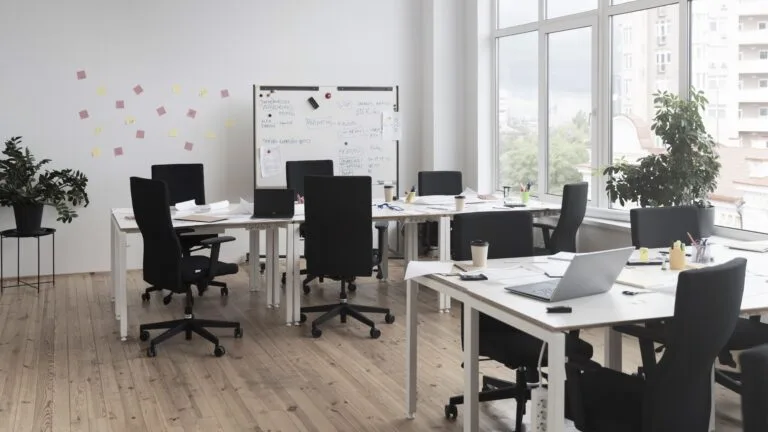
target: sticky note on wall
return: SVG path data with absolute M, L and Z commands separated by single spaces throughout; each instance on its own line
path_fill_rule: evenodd
M 163 105 L 159 107 L 156 110 L 158 116 L 162 116 L 166 114 L 167 112 Z
M 125 104 L 124 100 L 117 100 L 115 104 L 116 109 L 123 109 L 125 108 Z
M 143 130 L 137 130 L 136 133 L 136 138 L 139 139 L 144 139 L 145 135 L 145 131 Z
M 184 149 L 188 151 L 192 151 L 193 147 L 193 143 L 189 142 L 185 142 Z
M 180 94 L 181 92 L 181 86 L 177 84 L 174 84 L 172 87 L 172 93 L 175 94 Z
M 177 137 L 178 135 L 178 129 L 171 129 L 168 134 L 169 137 Z
M 107 92 L 107 91 L 106 87 L 102 86 L 99 86 L 96 91 L 97 95 L 101 96 L 105 96 Z
M 76 76 L 78 80 L 82 80 L 87 78 L 87 74 L 86 74 L 85 70 L 80 70 L 76 72 Z
M 144 91 L 142 86 L 140 85 L 136 85 L 133 89 L 133 90 L 136 95 L 140 95 Z
M 115 156 L 122 156 L 123 154 L 123 148 L 121 147 L 117 147 L 113 149 L 114 155 Z
M 89 114 L 87 110 L 81 110 L 79 113 L 79 118 L 81 119 L 85 119 L 89 118 Z
M 126 125 L 130 125 L 135 124 L 136 120 L 135 117 L 131 116 L 126 116 L 125 120 L 124 121 Z
M 91 151 L 91 156 L 94 158 L 96 158 L 100 156 L 101 154 L 101 149 L 97 147 L 94 147 Z

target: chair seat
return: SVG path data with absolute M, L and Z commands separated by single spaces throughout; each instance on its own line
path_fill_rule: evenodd
M 194 255 L 182 260 L 182 280 L 186 283 L 192 283 L 197 281 L 202 278 L 207 274 L 210 263 L 210 259 L 206 256 L 200 255 Z M 237 264 L 220 262 L 220 260 L 217 264 L 216 276 L 230 275 L 238 273 L 238 268 Z
M 768 343 L 768 324 L 747 319 L 741 318 L 737 322 L 736 327 L 732 336 L 726 345 L 726 349 L 731 350 L 745 350 L 760 345 Z
M 515 369 L 522 366 L 532 367 L 537 365 L 542 345 L 542 341 L 523 332 L 518 331 L 483 332 L 482 339 L 479 349 L 479 354 L 499 362 L 510 368 Z M 593 347 L 588 343 L 574 336 L 566 335 L 566 356 L 572 359 L 589 360 L 593 354 Z M 547 351 L 545 350 L 543 361 L 545 366 L 547 363 Z

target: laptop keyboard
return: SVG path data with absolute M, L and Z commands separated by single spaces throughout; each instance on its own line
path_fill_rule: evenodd
M 509 287 L 508 290 L 512 292 L 517 292 L 541 298 L 550 299 L 560 280 L 552 280 L 533 284 L 514 287 Z

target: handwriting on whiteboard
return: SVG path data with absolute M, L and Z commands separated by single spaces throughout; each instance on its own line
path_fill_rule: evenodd
M 312 144 L 312 139 L 308 138 L 261 138 L 262 145 L 294 144 L 297 145 L 301 145 Z
M 339 169 L 341 175 L 353 175 L 361 173 L 365 169 L 364 164 L 364 152 L 360 147 L 346 145 L 339 149 Z
M 305 120 L 307 129 L 325 129 L 330 128 L 334 126 L 334 122 L 331 117 L 316 118 L 307 117 Z

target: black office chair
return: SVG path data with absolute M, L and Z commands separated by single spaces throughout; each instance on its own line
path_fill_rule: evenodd
M 763 345 L 744 351 L 740 356 L 741 367 L 744 378 L 742 394 L 742 408 L 743 432 L 763 432 L 768 431 L 768 414 L 765 413 L 768 406 L 768 345 Z
M 202 205 L 206 203 L 205 194 L 204 164 L 162 164 L 151 166 L 152 179 L 165 182 L 169 192 L 169 201 L 171 205 L 187 201 L 194 200 L 197 205 Z M 194 252 L 211 248 L 203 242 L 208 239 L 217 238 L 217 234 L 184 234 L 190 232 L 188 229 L 177 230 L 184 257 L 189 256 Z M 218 281 L 212 281 L 211 285 L 219 287 L 222 296 L 228 295 L 228 288 L 226 284 Z M 148 288 L 142 295 L 142 301 L 148 302 L 153 288 Z M 164 299 L 171 300 L 168 296 Z
M 567 381 L 566 386 L 568 414 L 579 430 L 587 432 L 657 432 L 708 431 L 712 395 L 711 372 L 715 358 L 725 345 L 735 327 L 741 305 L 747 260 L 740 258 L 718 266 L 681 272 L 678 279 L 674 316 L 667 326 L 667 348 L 654 373 L 646 378 L 628 375 L 592 364 L 588 367 L 574 363 L 566 364 Z
M 460 195 L 463 191 L 462 175 L 461 171 L 420 171 L 418 174 L 418 193 L 420 196 L 441 195 Z M 422 252 L 428 251 L 430 247 L 437 246 L 438 226 L 438 222 L 427 222 L 420 225 L 421 229 L 420 237 L 421 235 Z
M 305 184 L 305 254 L 307 261 L 307 270 L 309 274 L 323 274 L 329 278 L 341 281 L 340 303 L 318 306 L 301 307 L 300 321 L 305 322 L 307 318 L 305 313 L 325 312 L 312 322 L 312 337 L 321 337 L 322 332 L 319 325 L 339 315 L 344 323 L 348 315 L 369 326 L 371 338 L 378 338 L 381 334 L 373 322 L 362 313 L 378 313 L 385 314 L 385 322 L 390 323 L 394 322 L 394 317 L 388 308 L 354 305 L 347 303 L 346 286 L 354 281 L 357 276 L 370 276 L 374 265 L 380 260 L 380 254 L 373 252 L 371 235 L 372 217 L 371 178 L 358 176 L 307 176 Z
M 205 244 L 211 246 L 211 258 L 202 255 L 183 256 L 179 238 L 172 225 L 170 213 L 169 194 L 166 185 L 162 181 L 131 177 L 130 181 L 131 195 L 135 218 L 144 242 L 143 265 L 143 277 L 145 281 L 158 289 L 166 289 L 176 293 L 185 294 L 186 301 L 183 319 L 140 325 L 140 340 L 145 341 L 149 339 L 149 330 L 167 329 L 151 340 L 147 352 L 148 356 L 152 357 L 156 356 L 156 345 L 180 333 L 185 333 L 187 339 L 191 339 L 192 333 L 198 334 L 215 345 L 214 354 L 221 357 L 226 351 L 219 343 L 219 339 L 205 328 L 233 328 L 235 337 L 242 337 L 243 331 L 238 322 L 197 319 L 193 314 L 193 300 L 191 286 L 196 285 L 200 290 L 204 290 L 216 276 L 235 274 L 238 270 L 238 265 L 218 262 L 221 243 L 233 241 L 234 237 L 224 236 L 204 240 Z
M 555 254 L 559 252 L 576 252 L 576 236 L 585 216 L 588 198 L 588 183 L 584 182 L 567 184 L 563 188 L 563 192 L 561 208 L 561 212 L 556 225 L 554 225 L 544 222 L 535 222 L 533 227 L 542 229 L 545 248 L 536 250 L 536 255 L 544 255 Z
M 700 233 L 698 218 L 698 210 L 692 206 L 674 206 L 672 207 L 658 207 L 638 208 L 630 210 L 632 245 L 637 248 L 643 247 L 652 248 L 670 247 L 677 240 L 690 245 L 689 234 L 698 240 Z
M 478 398 L 482 402 L 513 398 L 516 400 L 516 430 L 522 432 L 522 423 L 527 401 L 531 398 L 528 383 L 538 382 L 537 364 L 542 345 L 541 341 L 485 314 L 480 314 L 479 323 L 479 355 L 503 364 L 510 369 L 516 369 L 516 384 L 488 376 L 483 376 L 483 388 Z M 459 261 L 471 259 L 470 242 L 474 240 L 489 240 L 488 259 L 526 257 L 533 255 L 533 233 L 532 216 L 529 212 L 517 211 L 507 212 L 484 212 L 457 214 L 454 218 L 454 225 L 451 233 L 452 259 Z M 578 338 L 578 333 L 574 332 L 566 336 L 566 355 L 571 359 L 589 360 L 592 356 L 593 350 L 592 346 Z M 458 412 L 457 405 L 464 403 L 463 394 L 451 398 L 445 408 L 446 419 L 456 419 Z M 463 345 L 463 313 L 461 313 L 462 339 Z

